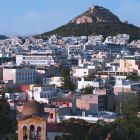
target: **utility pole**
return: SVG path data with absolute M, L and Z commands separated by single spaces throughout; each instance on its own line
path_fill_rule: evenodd
M 120 115 L 122 112 L 121 101 L 120 104 Z

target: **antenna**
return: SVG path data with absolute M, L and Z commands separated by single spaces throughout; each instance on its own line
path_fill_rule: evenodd
M 34 90 L 32 90 L 32 99 L 34 99 Z

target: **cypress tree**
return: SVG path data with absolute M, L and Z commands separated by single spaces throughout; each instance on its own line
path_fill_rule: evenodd
M 2 138 L 6 135 L 10 133 L 14 133 L 14 129 L 12 120 L 10 114 L 10 106 L 8 102 L 7 103 L 7 98 L 6 100 L 3 93 L 2 98 L 1 100 L 0 98 L 0 138 Z

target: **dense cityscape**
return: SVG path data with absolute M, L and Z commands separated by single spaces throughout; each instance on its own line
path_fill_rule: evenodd
M 45 36 L 28 36 L 24 37 L 18 36 L 12 36 L 8 38 L 0 40 L 0 139 L 3 140 L 119 140 L 140 140 L 140 117 L 140 40 L 131 38 L 131 35 L 125 32 L 111 36 L 98 35 L 68 36 L 61 36 L 57 35 Z M 82 24 L 86 22 L 89 24 L 95 20 L 85 16 L 82 17 L 75 18 L 69 22 L 71 23 Z M 87 10 L 89 10 L 90 14 L 95 10 L 96 4 Z M 106 19 L 97 18 L 97 22 L 107 22 Z M 119 20 L 115 16 L 115 20 Z

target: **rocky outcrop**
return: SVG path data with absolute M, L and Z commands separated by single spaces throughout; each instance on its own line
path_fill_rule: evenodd
M 80 18 L 79 18 L 76 20 L 76 24 L 86 23 L 90 23 L 94 21 L 91 19 L 93 18 L 84 16 Z
M 96 6 L 98 5 L 93 5 L 91 8 L 87 8 L 89 9 L 80 15 L 72 19 L 69 23 L 75 23 L 77 24 L 86 23 L 97 22 L 95 21 L 100 22 L 104 22 L 111 21 L 120 22 L 119 18 L 115 15 L 109 11 L 109 10 L 102 7 Z

